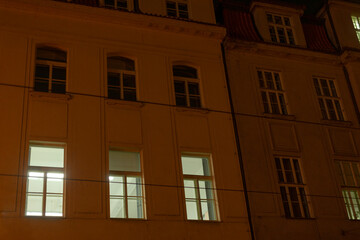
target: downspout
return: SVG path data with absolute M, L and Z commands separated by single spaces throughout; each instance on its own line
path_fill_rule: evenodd
M 225 50 L 224 41 L 221 43 L 222 57 L 224 68 L 226 81 L 231 112 L 232 119 L 235 136 L 237 150 L 240 168 L 242 179 L 245 200 L 247 212 L 250 231 L 251 237 L 252 240 L 255 240 L 255 236 L 252 221 L 249 199 L 246 182 L 244 166 L 243 161 L 240 144 L 240 140 L 238 130 L 236 116 L 234 109 L 230 84 L 226 61 L 226 57 Z
M 352 102 L 353 102 L 355 112 L 357 117 L 358 123 L 360 123 L 360 113 L 359 109 L 354 92 L 349 75 L 348 71 L 344 63 L 342 62 L 341 62 L 344 75 L 346 80 L 347 86 L 348 87 Z M 335 27 L 332 17 L 329 7 L 328 3 L 326 3 L 326 10 L 329 20 L 332 30 L 334 34 L 335 40 L 337 44 L 339 53 L 339 55 L 343 53 L 341 44 L 340 43 Z

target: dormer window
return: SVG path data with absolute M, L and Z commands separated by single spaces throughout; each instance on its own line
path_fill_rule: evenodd
M 286 16 L 279 15 L 277 14 L 267 13 L 266 15 L 267 17 L 267 21 L 269 26 L 269 30 L 272 43 L 273 42 L 286 44 L 295 45 L 295 40 L 292 27 L 290 18 Z
M 360 17 L 354 16 L 352 16 L 352 20 L 353 24 L 357 37 L 360 43 Z
M 129 10 L 128 1 L 129 0 L 104 0 L 104 6 L 108 8 L 111 8 L 121 10 Z
M 185 1 L 181 1 L 180 0 L 176 1 L 166 1 L 167 16 L 182 18 L 187 19 L 189 18 L 188 9 L 188 5 Z

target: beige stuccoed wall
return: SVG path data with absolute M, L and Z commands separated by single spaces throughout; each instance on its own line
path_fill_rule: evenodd
M 249 239 L 249 229 L 231 118 L 223 66 L 221 56 L 220 43 L 225 31 L 219 27 L 64 3 L 44 0 L 28 1 L 2 1 L 0 3 L 0 109 L 2 113 L 0 120 L 0 239 L 112 239 L 117 236 L 126 239 L 239 239 Z M 33 141 L 66 143 L 65 176 L 65 217 L 53 219 L 24 216 L 28 146 Z M 141 151 L 145 186 L 146 220 L 109 219 L 108 215 L 107 184 L 107 151 L 111 147 Z M 215 183 L 217 189 L 234 189 L 238 191 L 217 190 L 220 222 L 186 221 L 180 158 L 182 152 L 210 153 L 213 165 Z M 68 54 L 67 81 L 67 95 L 34 92 L 32 88 L 34 71 L 35 49 L 38 44 L 49 44 L 66 50 Z M 134 59 L 136 64 L 138 99 L 144 103 L 109 100 L 105 98 L 106 57 L 108 53 L 117 53 Z M 175 103 L 171 73 L 171 63 L 180 61 L 185 62 L 198 68 L 201 81 L 201 95 L 205 109 L 195 110 L 168 106 Z
M 358 123 L 340 60 L 338 56 L 282 46 L 276 46 L 265 44 L 249 44 L 239 41 L 227 41 L 226 57 L 232 94 L 236 112 L 238 113 L 237 120 L 241 148 L 249 194 L 251 211 L 257 239 L 277 240 L 286 239 L 296 240 L 305 239 L 359 239 L 358 232 L 350 231 L 358 227 L 356 222 L 348 220 L 335 167 L 335 160 L 358 160 L 359 156 L 360 133 Z M 300 159 L 305 186 L 309 199 L 313 219 L 287 219 L 283 209 L 275 163 L 274 156 L 296 157 Z M 271 114 L 264 114 L 256 71 L 257 68 L 281 72 L 283 86 L 286 94 L 288 111 L 290 116 L 279 116 Z M 343 104 L 347 122 L 322 121 L 312 77 L 319 76 L 336 79 L 337 87 Z

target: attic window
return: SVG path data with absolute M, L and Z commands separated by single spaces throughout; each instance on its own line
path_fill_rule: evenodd
M 292 27 L 290 18 L 286 16 L 277 15 L 269 13 L 267 13 L 267 19 L 269 26 L 269 30 L 272 43 L 273 42 L 286 44 L 295 45 L 295 40 Z

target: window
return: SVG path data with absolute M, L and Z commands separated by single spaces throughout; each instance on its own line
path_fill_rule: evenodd
M 269 26 L 269 30 L 272 43 L 273 42 L 282 43 L 286 44 L 295 45 L 295 40 L 292 27 L 291 25 L 291 21 L 289 17 L 277 15 L 269 13 L 266 14 Z
M 59 217 L 63 216 L 64 188 L 64 147 L 60 146 L 52 146 L 30 145 L 29 150 L 29 157 L 26 193 L 26 205 L 25 216 L 38 216 Z
M 143 189 L 140 157 L 140 153 L 136 152 L 127 152 L 115 150 L 109 150 L 109 191 L 110 213 L 110 218 L 128 218 L 139 219 L 144 218 L 144 204 Z
M 191 67 L 180 65 L 174 65 L 173 68 L 174 83 L 176 103 L 177 106 L 184 106 L 189 107 L 200 108 L 201 104 L 199 84 L 198 74 L 196 69 Z
M 287 115 L 288 113 L 286 105 L 285 95 L 281 81 L 280 77 L 280 73 L 271 71 L 259 70 L 257 72 L 261 92 L 261 96 L 265 113 L 267 113 Z
M 107 78 L 108 98 L 115 99 L 120 99 L 132 101 L 137 101 L 136 90 L 136 81 L 135 64 L 133 60 L 127 58 L 121 57 L 107 57 Z
M 310 214 L 309 205 L 306 195 L 305 187 L 300 167 L 299 160 L 295 158 L 283 157 L 275 157 L 275 160 L 280 188 L 280 192 L 283 204 L 285 215 L 288 218 L 310 218 Z
M 357 162 L 340 161 L 336 161 L 336 164 L 338 173 L 342 188 L 342 194 L 344 199 L 345 205 L 349 219 L 354 220 L 360 220 L 360 164 Z
M 215 195 L 213 190 L 214 188 L 213 181 L 209 159 L 208 157 L 198 156 L 182 155 L 181 159 L 182 161 L 182 165 L 184 185 L 185 198 L 187 217 L 188 220 L 208 220 L 217 221 L 216 204 Z
M 42 92 L 63 93 L 62 94 L 66 92 L 66 71 L 67 53 L 63 51 L 57 49 L 45 47 L 38 47 L 36 50 L 36 62 L 35 71 L 34 90 Z
M 108 8 L 111 8 L 121 10 L 128 10 L 129 8 L 128 4 L 128 0 L 104 0 L 104 6 Z
M 360 17 L 354 16 L 352 16 L 352 20 L 353 24 L 357 37 L 360 43 Z
M 323 119 L 327 119 L 344 121 L 343 111 L 341 106 L 340 99 L 335 86 L 335 81 L 331 79 L 321 78 L 314 77 L 313 80 L 316 92 L 318 97 L 318 101 L 322 115 Z
M 166 1 L 167 16 L 177 17 L 187 19 L 189 18 L 188 11 L 188 6 L 186 2 L 184 1 Z

